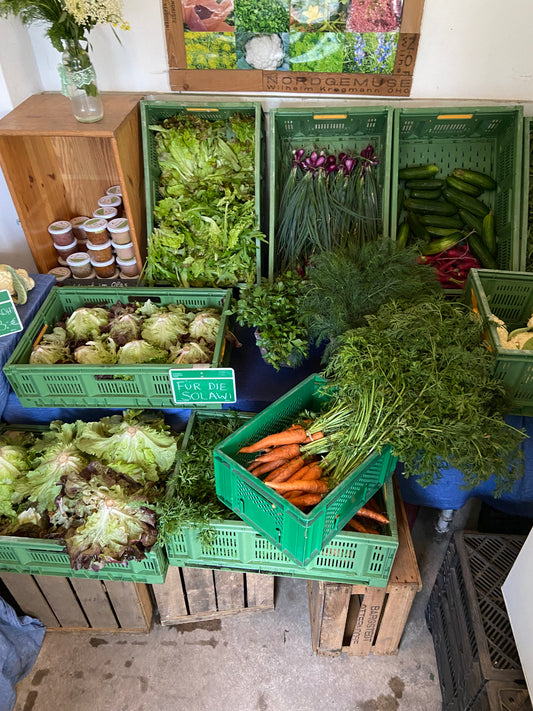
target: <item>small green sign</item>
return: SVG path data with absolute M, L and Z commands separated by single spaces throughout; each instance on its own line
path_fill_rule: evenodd
M 0 337 L 10 335 L 22 331 L 23 327 L 17 310 L 10 294 L 7 290 L 0 290 Z
M 226 403 L 236 403 L 235 374 L 233 368 L 216 368 L 194 367 L 189 369 L 171 369 L 169 373 L 171 386 L 175 403 L 179 405 Z

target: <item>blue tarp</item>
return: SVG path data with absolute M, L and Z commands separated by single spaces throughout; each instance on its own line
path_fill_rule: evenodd
M 16 700 L 15 685 L 29 673 L 33 666 L 40 651 L 46 629 L 39 620 L 28 616 L 19 617 L 11 606 L 0 597 L 0 711 L 12 711 Z

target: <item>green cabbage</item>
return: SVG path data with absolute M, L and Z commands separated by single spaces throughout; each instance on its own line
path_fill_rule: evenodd
M 117 362 L 116 344 L 112 338 L 98 338 L 100 339 L 88 341 L 83 345 L 75 349 L 74 353 L 74 357 L 77 362 L 81 364 L 112 364 Z
M 152 345 L 164 349 L 168 350 L 179 342 L 181 336 L 187 334 L 190 319 L 183 305 L 171 305 L 149 316 L 145 321 L 142 328 L 142 338 Z
M 126 344 L 119 349 L 118 356 L 118 364 L 166 363 L 168 359 L 168 351 L 153 346 L 144 340 L 135 340 Z
M 39 343 L 33 349 L 29 359 L 29 363 L 42 364 L 50 364 L 66 362 L 70 361 L 70 353 L 67 344 L 67 333 L 63 328 L 56 326 L 51 333 L 45 334 Z
M 219 311 L 212 309 L 206 309 L 196 315 L 189 327 L 189 333 L 193 338 L 198 340 L 202 339 L 209 344 L 215 344 L 220 325 L 221 315 Z
M 82 307 L 75 310 L 66 320 L 66 330 L 69 336 L 76 340 L 88 340 L 95 339 L 101 334 L 101 330 L 108 324 L 109 318 L 108 311 L 103 308 L 97 307 Z

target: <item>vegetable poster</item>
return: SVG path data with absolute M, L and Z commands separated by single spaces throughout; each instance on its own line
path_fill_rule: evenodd
M 403 0 L 181 0 L 187 69 L 257 69 L 269 71 L 320 72 L 370 74 L 392 74 L 394 70 L 403 5 Z

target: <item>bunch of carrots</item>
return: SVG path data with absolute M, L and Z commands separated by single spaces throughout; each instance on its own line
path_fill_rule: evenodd
M 308 456 L 305 451 L 305 445 L 324 437 L 323 431 L 309 433 L 302 424 L 293 424 L 287 429 L 262 438 L 254 443 L 239 450 L 240 454 L 252 454 L 256 455 L 247 468 L 250 473 L 258 477 L 264 477 L 263 482 L 299 509 L 306 510 L 318 504 L 327 493 L 329 488 L 326 463 L 315 456 Z M 379 510 L 379 506 L 371 499 L 348 524 L 357 531 L 367 533 L 380 533 L 371 523 L 362 523 L 361 518 L 370 519 L 382 525 L 390 522 Z

